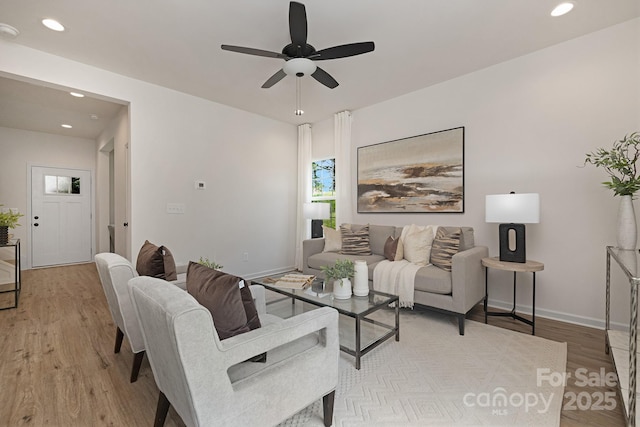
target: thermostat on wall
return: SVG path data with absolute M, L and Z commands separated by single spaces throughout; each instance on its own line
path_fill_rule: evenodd
M 195 189 L 199 190 L 203 190 L 206 189 L 206 183 L 203 181 L 196 181 L 195 184 Z

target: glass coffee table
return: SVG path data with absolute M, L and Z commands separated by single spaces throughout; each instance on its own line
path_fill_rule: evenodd
M 262 285 L 268 290 L 285 296 L 291 299 L 291 303 L 295 306 L 295 301 L 301 301 L 319 307 L 333 307 L 341 314 L 355 320 L 355 342 L 353 347 L 348 346 L 342 332 L 340 347 L 342 351 L 355 357 L 355 367 L 359 370 L 361 366 L 361 357 L 395 335 L 395 340 L 399 342 L 399 319 L 398 296 L 377 291 L 371 290 L 368 296 L 361 297 L 355 295 L 348 299 L 334 299 L 328 284 L 325 289 L 323 285 L 324 280 L 316 278 L 311 286 L 304 289 L 293 289 L 274 286 L 275 279 L 284 274 L 250 280 L 252 283 Z M 390 325 L 369 317 L 372 313 L 385 308 L 395 301 L 395 325 Z M 367 330 L 367 340 L 363 339 L 363 329 L 364 325 L 374 325 Z M 280 299 L 272 302 L 283 301 Z

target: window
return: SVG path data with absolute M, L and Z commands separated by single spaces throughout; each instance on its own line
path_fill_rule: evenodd
M 326 159 L 312 162 L 312 202 L 319 202 L 330 203 L 330 214 L 331 218 L 323 221 L 323 225 L 336 229 L 335 218 L 335 199 L 336 195 L 335 190 L 335 159 Z
M 80 178 L 78 177 L 59 176 L 45 175 L 45 194 L 80 194 Z

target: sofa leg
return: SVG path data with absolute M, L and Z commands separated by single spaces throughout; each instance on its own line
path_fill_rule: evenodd
M 467 317 L 463 314 L 458 314 L 457 317 L 458 317 L 459 335 L 464 335 L 465 317 Z
M 335 395 L 335 390 L 323 396 L 323 413 L 324 423 L 325 427 L 331 427 L 333 420 L 333 415 Z

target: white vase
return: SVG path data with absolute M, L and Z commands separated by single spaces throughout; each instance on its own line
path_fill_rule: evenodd
M 352 293 L 351 282 L 349 278 L 339 279 L 334 281 L 333 286 L 333 294 L 334 298 L 339 299 L 347 299 L 351 297 Z
M 357 296 L 367 296 L 369 292 L 368 277 L 368 270 L 367 266 L 366 261 L 362 260 L 355 260 L 354 263 L 354 273 L 353 294 Z
M 621 197 L 618 215 L 617 244 L 618 248 L 627 250 L 636 248 L 637 236 L 637 230 L 635 214 L 633 205 L 632 196 L 626 195 Z

